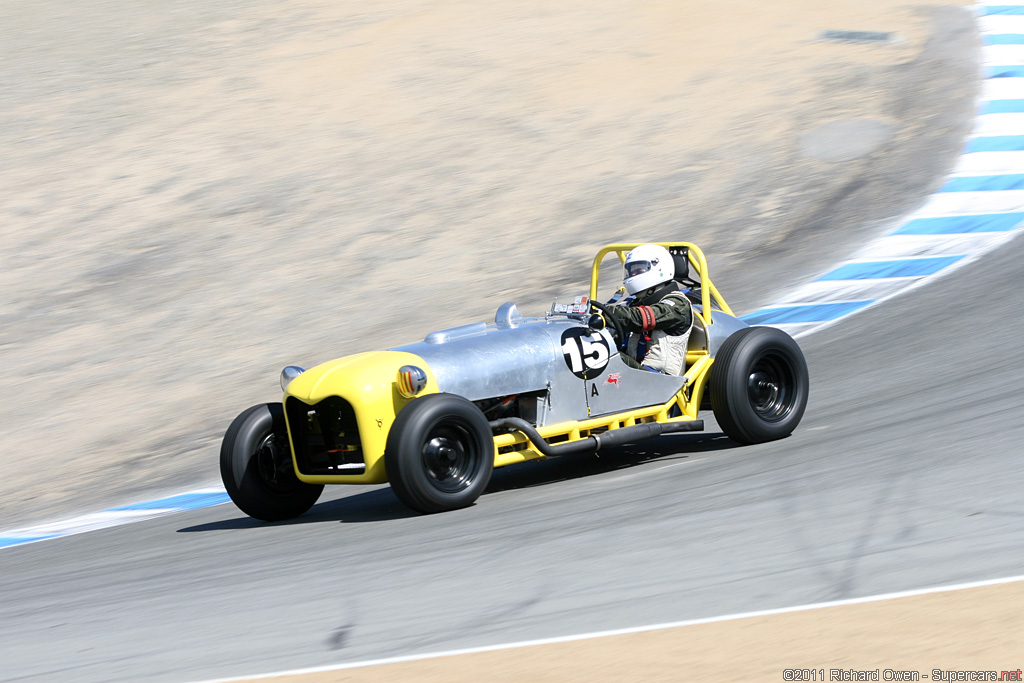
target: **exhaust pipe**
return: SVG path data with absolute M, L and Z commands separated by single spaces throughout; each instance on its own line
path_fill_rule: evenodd
M 704 427 L 703 420 L 695 420 L 664 423 L 650 422 L 607 431 L 576 441 L 557 444 L 548 444 L 530 423 L 520 418 L 509 417 L 489 422 L 491 429 L 501 433 L 520 432 L 525 435 L 533 447 L 549 458 L 572 453 L 595 452 L 605 448 L 640 442 L 663 434 L 696 431 L 702 431 Z

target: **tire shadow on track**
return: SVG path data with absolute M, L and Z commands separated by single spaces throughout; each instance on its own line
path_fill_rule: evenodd
M 238 517 L 182 528 L 177 533 L 186 533 L 229 530 L 253 529 L 280 526 L 303 525 L 331 522 L 352 523 L 364 523 L 389 521 L 421 516 L 400 503 L 391 490 L 387 487 L 379 488 L 332 500 L 325 501 L 317 504 L 304 514 L 292 519 L 274 522 L 261 521 L 238 513 Z
M 695 455 L 741 447 L 719 431 L 710 433 L 666 435 L 656 440 L 656 449 L 648 442 L 616 448 L 597 454 L 573 454 L 545 460 L 531 461 L 495 470 L 484 496 L 505 491 L 538 487 L 626 470 L 656 462 L 685 461 Z M 422 516 L 401 504 L 389 487 L 385 486 L 316 504 L 310 511 L 294 519 L 272 522 L 266 522 L 245 516 L 241 516 L 178 529 L 178 533 L 252 529 L 274 526 L 306 525 L 329 522 L 354 523 L 384 522 Z

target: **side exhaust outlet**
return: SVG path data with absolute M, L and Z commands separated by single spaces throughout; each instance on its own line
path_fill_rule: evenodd
M 705 428 L 703 420 L 695 420 L 664 423 L 653 422 L 640 424 L 595 434 L 580 440 L 562 444 L 548 444 L 530 423 L 520 418 L 504 418 L 488 423 L 494 432 L 503 433 L 522 432 L 537 450 L 549 458 L 572 453 L 596 452 L 601 449 L 640 442 L 663 434 L 696 431 L 701 431 Z

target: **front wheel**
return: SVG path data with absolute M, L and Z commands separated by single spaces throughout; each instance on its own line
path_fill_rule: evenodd
M 279 402 L 254 406 L 241 413 L 228 428 L 222 443 L 220 462 L 222 481 L 233 502 L 249 516 L 266 521 L 277 521 L 301 515 L 314 505 L 322 492 L 324 485 L 314 485 L 301 482 L 294 472 L 283 409 Z
M 397 497 L 411 509 L 424 513 L 432 513 L 468 507 L 484 492 L 492 474 L 495 454 L 493 438 L 487 421 L 480 409 L 467 399 L 456 395 L 442 393 L 424 396 L 411 402 L 397 416 L 388 436 L 385 454 L 385 464 L 388 478 Z
M 725 340 L 711 368 L 709 389 L 714 415 L 724 433 L 735 441 L 746 444 L 760 443 L 789 436 L 801 420 L 808 399 L 809 380 L 806 362 L 798 344 L 784 331 L 769 327 L 753 327 L 739 330 Z

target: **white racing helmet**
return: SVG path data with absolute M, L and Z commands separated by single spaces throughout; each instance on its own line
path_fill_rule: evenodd
M 672 280 L 675 274 L 675 265 L 673 257 L 665 247 L 653 244 L 646 244 L 637 247 L 628 253 L 624 262 L 625 274 L 623 284 L 628 294 L 632 295 L 668 281 Z

